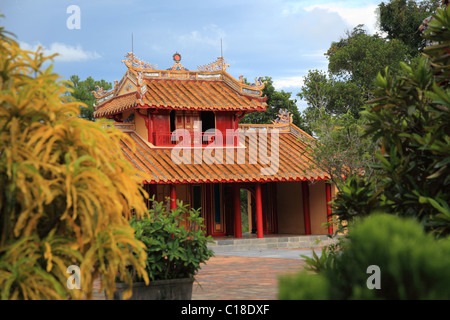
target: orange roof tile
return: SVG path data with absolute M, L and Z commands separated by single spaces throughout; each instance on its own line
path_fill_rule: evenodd
M 255 79 L 253 84 L 244 83 L 242 75 L 238 81 L 225 71 L 228 66 L 223 57 L 219 57 L 215 62 L 199 67 L 199 71 L 190 71 L 182 66 L 178 59 L 173 67 L 165 70 L 157 70 L 155 66 L 136 58 L 133 53 L 128 53 L 123 61 L 128 68 L 120 83 L 116 82 L 113 90 L 106 92 L 99 87 L 93 92 L 97 100 L 98 106 L 93 114 L 97 118 L 110 116 L 120 113 L 125 110 L 139 106 L 143 108 L 164 108 L 189 110 L 211 110 L 234 111 L 264 111 L 267 107 L 266 103 L 267 97 L 262 97 L 265 83 L 261 77 Z M 127 90 L 133 89 L 132 93 L 116 96 L 126 82 L 128 85 Z
M 266 109 L 265 98 L 245 96 L 237 92 L 229 86 L 223 81 L 182 80 L 181 80 L 146 80 L 147 90 L 145 93 L 143 99 L 144 104 L 151 107 L 162 108 L 184 109 L 207 110 L 222 110 L 226 111 L 235 110 L 244 110 L 261 111 Z
M 134 107 L 138 106 L 139 104 L 138 94 L 135 92 L 131 92 L 126 94 L 118 96 L 99 105 L 96 109 L 98 109 L 93 113 L 96 118 L 112 115 L 123 112 Z
M 224 81 L 199 80 L 147 79 L 145 82 L 146 90 L 139 102 L 139 93 L 135 92 L 115 97 L 98 106 L 95 112 L 95 117 L 102 117 L 119 113 L 139 105 L 155 108 L 188 109 L 195 110 L 214 110 L 231 111 L 235 110 L 262 111 L 266 109 L 266 98 L 245 95 L 232 88 Z
M 261 169 L 270 167 L 270 157 L 264 157 L 260 152 L 256 155 L 249 152 L 249 137 L 246 138 L 245 159 L 243 165 L 236 162 L 236 148 L 232 149 L 234 164 L 228 164 L 226 158 L 228 154 L 226 149 L 223 150 L 223 159 L 222 164 L 206 163 L 212 159 L 202 150 L 203 158 L 200 159 L 198 154 L 191 152 L 191 164 L 176 164 L 171 157 L 172 148 L 152 148 L 135 133 L 130 131 L 129 135 L 137 148 L 133 151 L 132 146 L 125 139 L 121 143 L 121 147 L 126 157 L 132 164 L 136 168 L 142 172 L 142 176 L 145 183 L 193 183 L 226 182 L 285 181 L 316 180 L 328 179 L 327 174 L 318 169 L 311 169 L 309 164 L 313 161 L 306 149 L 306 145 L 300 141 L 296 136 L 290 133 L 280 133 L 278 141 L 279 157 L 279 163 L 278 170 L 269 175 L 262 174 Z M 268 149 L 267 154 L 271 156 L 272 142 L 268 136 Z M 199 164 L 195 164 L 195 159 L 203 161 Z

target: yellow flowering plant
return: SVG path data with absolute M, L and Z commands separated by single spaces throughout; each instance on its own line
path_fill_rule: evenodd
M 146 257 L 144 244 L 135 238 L 134 230 L 129 223 L 132 214 L 141 217 L 146 216 L 146 207 L 143 198 L 146 194 L 138 184 L 142 179 L 124 158 L 119 146 L 119 141 L 128 138 L 118 130 L 107 126 L 104 122 L 89 122 L 78 117 L 80 102 L 74 101 L 67 93 L 69 85 L 52 72 L 51 60 L 54 56 L 44 56 L 41 49 L 36 52 L 22 50 L 10 34 L 0 27 L 0 267 L 0 299 L 91 299 L 93 295 L 93 280 L 101 278 L 101 290 L 105 290 L 107 297 L 112 298 L 115 288 L 116 277 L 130 284 L 130 289 L 125 293 L 125 297 L 131 295 L 132 278 L 129 270 L 130 265 L 148 282 L 145 266 Z M 67 282 L 70 275 L 66 268 L 74 265 L 79 267 L 80 290 L 71 289 Z

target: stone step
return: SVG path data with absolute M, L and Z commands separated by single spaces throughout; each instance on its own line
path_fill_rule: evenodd
M 327 235 L 314 235 L 308 236 L 303 235 L 299 236 L 274 236 L 259 238 L 250 237 L 223 239 L 218 239 L 208 244 L 208 248 L 216 252 L 239 251 L 265 249 L 291 249 L 312 248 L 325 246 L 336 242 L 338 240 L 329 238 Z

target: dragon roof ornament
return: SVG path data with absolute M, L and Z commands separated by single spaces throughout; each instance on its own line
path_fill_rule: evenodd
M 227 64 L 226 65 L 226 60 L 222 57 L 218 57 L 217 60 L 214 61 L 210 63 L 203 65 L 199 65 L 198 68 L 199 71 L 218 71 L 222 70 L 224 71 L 231 65 Z
M 289 124 L 293 122 L 293 115 L 286 109 L 280 109 L 279 111 L 276 119 L 271 121 L 274 124 Z
M 95 91 L 92 91 L 97 99 L 96 106 L 101 108 L 102 104 L 118 95 L 126 80 L 129 76 L 132 83 L 136 84 L 136 92 L 139 104 L 143 103 L 141 99 L 148 91 L 148 86 L 147 81 L 162 79 L 167 80 L 181 80 L 222 81 L 226 82 L 231 88 L 244 95 L 249 95 L 255 97 L 261 97 L 266 83 L 262 77 L 255 78 L 255 83 L 245 83 L 242 75 L 237 81 L 225 71 L 229 66 L 223 57 L 218 57 L 216 61 L 210 63 L 202 66 L 198 66 L 199 71 L 190 71 L 181 64 L 181 56 L 178 52 L 173 55 L 174 65 L 166 70 L 159 70 L 156 65 L 145 62 L 135 56 L 133 52 L 128 52 L 122 62 L 126 65 L 128 69 L 121 81 L 114 81 L 114 88 L 110 91 L 103 90 L 103 88 L 97 86 Z M 130 82 L 126 82 L 129 83 L 125 86 L 126 92 L 132 87 Z
M 130 52 L 128 52 L 125 56 L 126 59 L 122 60 L 127 66 L 128 67 L 132 67 L 139 70 L 139 71 L 146 70 L 155 70 L 157 69 L 157 65 L 153 64 L 151 64 L 135 57 L 134 53 Z
M 97 90 L 91 92 L 95 94 L 93 95 L 98 99 L 102 97 L 106 92 L 104 91 L 103 87 L 99 87 L 98 85 L 94 88 Z

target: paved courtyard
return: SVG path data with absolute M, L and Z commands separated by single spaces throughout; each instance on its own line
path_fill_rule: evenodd
M 276 300 L 278 297 L 278 277 L 284 274 L 298 272 L 304 267 L 305 261 L 300 255 L 312 256 L 312 249 L 259 249 L 257 250 L 248 250 L 228 252 L 217 252 L 207 263 L 203 265 L 196 278 L 193 289 L 192 300 Z M 94 300 L 101 300 L 105 299 L 104 294 L 97 291 L 94 295 Z M 99 283 L 97 280 L 94 285 L 95 289 L 99 287 Z M 320 250 L 316 249 L 318 254 L 320 254 Z
M 205 264 L 196 276 L 198 283 L 194 283 L 192 300 L 276 300 L 278 297 L 278 277 L 283 274 L 301 271 L 306 261 L 299 256 L 304 255 L 311 256 L 312 250 L 301 250 L 275 249 L 273 250 L 255 250 L 239 251 L 225 254 L 223 253 L 218 253 Z

